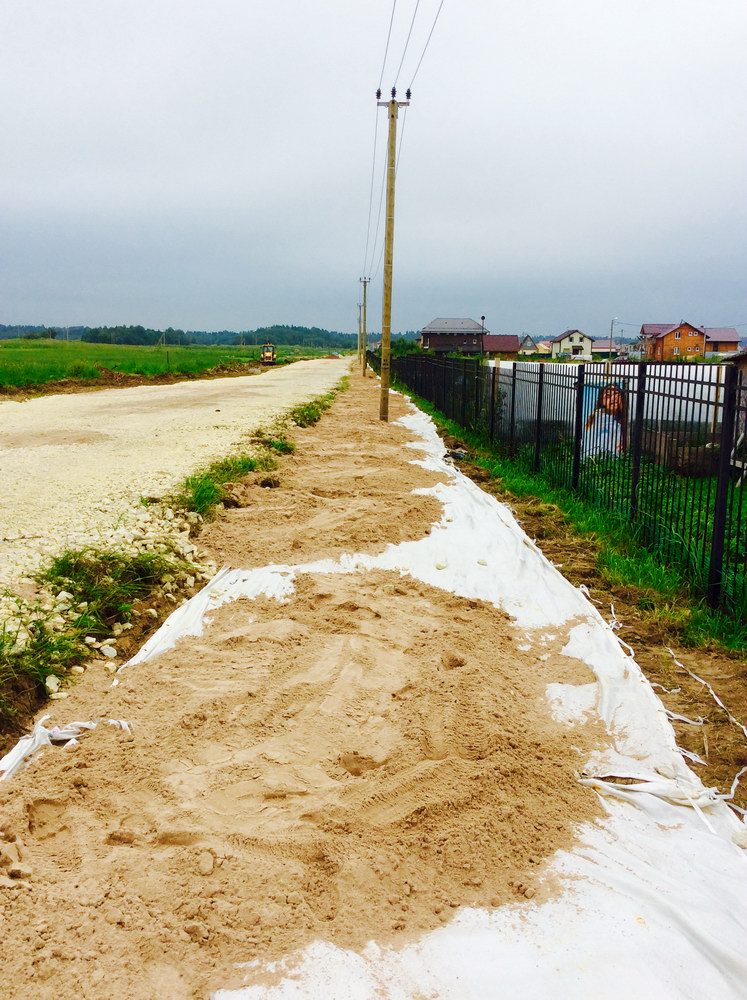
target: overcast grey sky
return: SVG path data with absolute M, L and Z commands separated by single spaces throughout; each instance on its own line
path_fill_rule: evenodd
M 336 0 L 2 0 L 0 18 L 0 323 L 169 325 L 193 329 L 248 328 L 278 321 L 353 330 L 366 235 L 375 102 L 392 3 Z M 447 0 L 413 89 L 398 174 L 393 329 L 418 328 L 437 315 L 481 316 L 492 331 L 553 334 L 571 325 L 605 337 L 613 315 L 633 324 L 687 320 L 714 325 L 747 322 L 747 128 L 747 2 L 736 0 Z M 399 82 L 402 92 L 410 80 L 440 0 L 422 0 Z M 384 88 L 391 87 L 417 0 L 398 0 Z M 381 271 L 371 287 L 370 327 L 380 327 Z M 380 111 L 379 143 L 383 154 L 385 111 Z

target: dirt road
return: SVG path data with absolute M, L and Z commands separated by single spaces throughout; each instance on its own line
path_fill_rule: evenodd
M 256 376 L 47 396 L 23 402 L 0 401 L 0 468 L 3 474 L 0 495 L 0 586 L 31 572 L 46 555 L 98 538 L 126 518 L 141 496 L 161 496 L 194 469 L 230 452 L 247 434 L 282 411 L 329 390 L 348 369 L 348 359 L 304 361 Z

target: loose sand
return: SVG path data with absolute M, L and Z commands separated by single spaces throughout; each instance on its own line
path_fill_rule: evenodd
M 359 949 L 370 939 L 395 945 L 447 921 L 459 906 L 493 906 L 545 895 L 541 864 L 559 848 L 572 846 L 576 824 L 597 815 L 597 797 L 575 777 L 601 735 L 593 725 L 571 729 L 551 721 L 545 694 L 547 682 L 589 683 L 593 675 L 547 639 L 539 657 L 503 612 L 382 571 L 349 575 L 304 575 L 289 601 L 240 601 L 219 610 L 201 638 L 181 641 L 171 653 L 127 670 L 114 690 L 104 672 L 87 674 L 54 719 L 115 717 L 132 722 L 132 736 L 103 724 L 74 749 L 50 751 L 0 790 L 0 864 L 11 877 L 1 879 L 2 997 L 66 1000 L 73 997 L 204 998 L 213 989 L 244 981 L 234 964 L 282 957 L 318 938 Z M 439 478 L 412 465 L 405 430 L 377 422 L 375 386 L 355 378 L 319 427 L 297 434 L 299 454 L 282 467 L 278 489 L 245 486 L 250 508 L 227 511 L 205 537 L 215 554 L 246 567 L 287 560 L 298 562 L 354 546 L 373 549 L 426 531 L 439 509 L 409 492 Z
M 347 359 L 299 362 L 261 375 L 41 397 L 23 402 L 0 400 L 0 465 L 3 481 L 0 497 L 0 587 L 9 585 L 37 568 L 41 560 L 68 546 L 106 542 L 107 532 L 132 517 L 141 496 L 162 496 L 195 469 L 231 452 L 255 429 L 292 406 L 328 391 L 348 369 Z

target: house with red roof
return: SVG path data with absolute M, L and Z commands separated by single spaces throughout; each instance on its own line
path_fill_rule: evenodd
M 725 327 L 711 328 L 705 327 L 706 339 L 706 354 L 737 354 L 740 350 L 740 344 L 741 336 L 734 327 Z
M 704 357 L 708 354 L 738 353 L 740 337 L 735 328 L 707 328 L 703 326 L 696 326 L 684 320 L 677 324 L 646 323 L 642 325 L 640 334 L 643 347 L 643 358 L 648 361 L 693 360 Z

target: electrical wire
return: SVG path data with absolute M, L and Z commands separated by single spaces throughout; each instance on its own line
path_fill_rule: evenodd
M 364 277 L 368 272 L 368 253 L 370 242 L 370 236 L 375 175 L 379 115 L 377 106 L 376 110 L 375 131 L 374 135 L 369 202 L 367 229 L 363 268 L 362 273 Z M 395 14 L 397 0 L 393 0 L 385 50 L 379 82 L 379 91 L 381 88 L 390 44 L 393 22 Z M 378 222 L 377 224 L 377 234 L 374 241 L 374 247 L 378 238 Z M 381 197 L 380 199 L 379 215 L 381 208 Z
M 390 20 L 384 57 L 379 83 L 379 89 L 381 89 L 388 52 L 390 41 L 397 0 L 393 0 L 392 10 Z
M 373 243 L 371 261 L 367 268 L 367 273 L 370 275 L 376 255 L 376 249 L 378 242 L 382 215 L 383 199 L 386 178 L 387 164 L 386 162 L 387 158 L 385 153 L 384 160 L 384 164 L 381 182 L 379 203 L 377 217 L 377 223 L 375 237 Z
M 394 82 L 394 88 L 396 86 L 408 48 L 420 2 L 420 0 L 417 0 L 411 21 L 404 48 L 400 62 Z
M 375 109 L 376 115 L 375 129 L 371 173 L 367 229 L 362 276 L 365 277 L 367 270 L 368 255 L 370 236 L 375 175 L 376 157 L 376 148 L 378 132 L 379 110 L 377 105 Z
M 405 106 L 403 114 L 402 127 L 400 134 L 399 142 L 395 162 L 395 180 L 398 171 L 407 118 L 407 106 Z M 376 269 L 371 280 L 373 281 L 378 275 L 382 263 L 385 246 L 385 239 L 382 244 Z M 382 192 L 383 190 L 383 181 L 382 183 Z M 386 176 L 386 168 L 385 173 Z
M 417 65 L 410 84 L 409 89 L 412 89 L 414 82 L 424 58 L 444 4 L 444 0 L 441 0 L 435 16 L 433 24 L 429 33 L 422 53 Z

